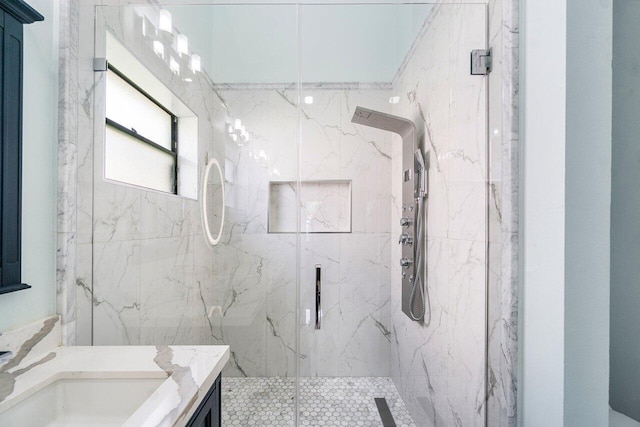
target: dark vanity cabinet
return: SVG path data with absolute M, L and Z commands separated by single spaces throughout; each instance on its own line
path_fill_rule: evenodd
M 221 427 L 221 376 L 218 377 L 191 419 L 187 424 L 187 427 Z
M 22 125 L 23 49 L 23 25 L 43 20 L 42 16 L 22 0 L 0 0 L 0 175 L 0 294 L 30 288 L 21 279 L 21 187 L 22 165 Z

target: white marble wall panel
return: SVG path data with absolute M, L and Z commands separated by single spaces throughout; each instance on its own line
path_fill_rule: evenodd
M 484 425 L 486 264 L 487 160 L 487 143 L 486 78 L 469 74 L 469 51 L 486 46 L 486 8 L 482 5 L 442 5 L 434 8 L 430 20 L 405 67 L 394 83 L 394 89 L 401 97 L 395 114 L 414 119 L 423 138 L 429 169 L 429 198 L 427 202 L 427 313 L 425 322 L 411 322 L 399 309 L 401 299 L 399 269 L 394 266 L 392 274 L 391 300 L 393 317 L 392 336 L 392 375 L 408 408 L 419 425 Z M 400 159 L 393 159 L 394 199 L 400 199 Z M 392 231 L 400 234 L 400 228 L 396 221 L 399 214 L 397 207 L 393 214 Z M 393 257 L 399 257 L 399 249 L 393 248 Z M 400 156 L 400 152 L 394 149 L 394 156 Z
M 132 240 L 124 241 L 97 243 L 93 243 L 93 345 L 135 345 L 140 343 L 140 298 L 141 242 Z
M 386 234 L 356 234 L 340 236 L 340 320 L 339 349 L 340 361 L 339 376 L 390 376 L 390 368 L 391 335 L 390 328 L 390 235 Z
M 83 326 L 77 333 L 78 340 L 84 343 L 105 344 L 182 343 L 204 344 L 213 342 L 213 330 L 207 314 L 212 303 L 211 266 L 211 252 L 202 239 L 199 209 L 196 201 L 110 182 L 103 180 L 103 131 L 94 122 L 94 117 L 104 117 L 104 74 L 93 72 L 90 61 L 94 56 L 104 56 L 104 41 L 100 38 L 95 42 L 81 43 L 79 89 L 82 99 L 78 122 L 81 143 L 78 167 L 78 232 L 84 251 L 76 256 L 79 267 L 76 283 L 81 303 L 76 313 L 84 319 Z M 119 10 L 98 8 L 98 33 L 108 28 L 117 38 L 126 42 L 129 49 L 180 97 L 199 117 L 199 160 L 213 156 L 224 159 L 224 120 L 219 112 L 224 109 L 205 74 L 197 74 L 191 84 L 175 78 L 149 48 L 149 41 L 140 36 L 135 23 L 140 12 L 146 13 L 153 8 Z M 83 4 L 80 33 L 93 40 L 93 8 Z M 121 25 L 122 20 L 134 25 Z
M 226 88 L 221 94 L 231 117 L 240 118 L 252 137 L 249 144 L 234 151 L 236 169 L 233 186 L 235 207 L 228 210 L 234 233 L 230 246 L 241 235 L 247 241 L 246 252 L 257 254 L 263 244 L 263 270 L 273 273 L 266 281 L 267 299 L 265 331 L 267 339 L 266 372 L 270 375 L 293 375 L 295 340 L 295 305 L 296 285 L 295 236 L 271 235 L 261 244 L 261 233 L 266 233 L 268 181 L 295 181 L 298 173 L 296 165 L 298 129 L 303 133 L 300 151 L 301 166 L 300 177 L 303 181 L 351 180 L 352 206 L 352 234 L 303 234 L 300 245 L 300 299 L 302 318 L 300 367 L 302 375 L 388 375 L 390 343 L 387 332 L 390 324 L 388 279 L 390 193 L 391 135 L 353 125 L 350 120 L 356 104 L 389 111 L 389 92 L 385 90 L 339 89 L 313 89 L 314 104 L 304 104 L 301 117 L 293 94 L 282 88 Z M 236 363 L 247 374 L 262 363 L 261 341 L 242 342 L 234 337 L 242 332 L 224 326 L 225 339 L 237 341 Z M 324 307 L 323 329 L 315 331 L 314 267 L 318 263 L 323 265 Z M 355 272 L 351 282 L 341 269 L 350 264 L 370 272 L 368 289 Z M 295 205 L 290 212 L 294 232 L 296 211 Z M 366 293 L 373 300 L 367 303 L 358 293 Z M 264 151 L 264 162 L 254 157 Z M 355 294 L 345 293 L 352 283 Z M 305 322 L 308 309 L 310 324 Z M 237 369 L 230 374 L 244 374 Z M 377 312 L 371 317 L 372 305 Z M 291 200 L 295 200 L 292 187 Z
M 76 326 L 76 302 L 75 285 L 76 267 L 77 213 L 76 204 L 78 151 L 77 138 L 78 94 L 76 87 L 78 72 L 76 65 L 78 56 L 78 40 L 75 36 L 78 28 L 78 8 L 75 0 L 60 1 L 59 10 L 60 24 L 59 45 L 60 49 L 59 62 L 59 91 L 58 144 L 57 233 L 58 246 L 57 253 L 56 291 L 58 312 L 62 323 L 63 342 L 66 346 L 75 344 Z
M 342 359 L 341 339 L 342 335 L 342 314 L 340 239 L 334 235 L 324 235 L 308 234 L 301 236 L 300 249 L 301 253 L 300 290 L 300 308 L 301 312 L 300 327 L 300 376 L 338 376 Z M 315 265 L 320 264 L 322 283 L 322 302 L 321 329 L 315 330 L 316 313 L 315 308 Z
M 277 254 L 262 265 L 262 269 L 267 284 L 266 305 L 266 349 L 267 353 L 266 376 L 294 376 L 297 361 L 296 346 L 296 286 L 297 272 L 294 267 L 297 248 L 295 235 L 273 235 L 268 237 L 267 244 L 271 252 Z
M 76 275 L 75 279 L 76 283 L 76 330 L 75 345 L 92 345 L 92 308 L 93 304 L 92 297 L 93 296 L 92 289 L 92 261 L 93 249 L 91 243 L 77 244 L 77 256 Z

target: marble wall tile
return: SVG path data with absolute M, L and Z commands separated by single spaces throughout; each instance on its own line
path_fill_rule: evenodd
M 192 231 L 194 226 L 199 220 L 200 211 L 197 212 L 197 217 L 191 214 L 191 209 L 194 204 L 192 200 L 163 194 L 157 192 L 145 191 L 141 193 L 140 204 L 140 235 L 141 239 L 152 238 L 184 237 L 196 234 Z
M 60 315 L 63 341 L 66 345 L 73 345 L 75 341 L 76 315 L 76 288 L 73 283 L 76 275 L 76 264 L 70 260 L 75 260 L 76 256 L 76 232 L 57 233 L 58 238 L 56 256 L 56 297 L 57 311 Z
M 296 342 L 297 337 L 296 318 L 296 294 L 297 272 L 294 268 L 297 248 L 296 243 L 296 235 L 268 235 L 267 244 L 271 253 L 278 255 L 269 257 L 262 267 L 267 286 L 266 303 L 266 349 L 267 353 L 266 376 L 294 376 L 297 361 Z
M 340 240 L 336 235 L 306 234 L 301 236 L 300 247 L 301 258 L 300 263 L 300 308 L 301 312 L 300 325 L 300 376 L 338 376 L 342 359 L 341 348 L 342 320 Z M 322 284 L 322 305 L 321 330 L 315 330 L 315 265 L 320 265 Z
M 192 317 L 196 312 L 190 304 L 194 301 L 191 294 L 197 292 L 193 274 L 194 248 L 190 237 L 145 239 L 140 241 L 140 343 L 150 345 L 160 342 L 174 344 L 180 342 L 180 335 L 186 325 L 191 325 L 193 321 Z
M 339 347 L 340 363 L 339 376 L 390 376 L 391 327 L 390 318 L 390 234 L 352 234 L 340 236 L 340 320 Z
M 59 49 L 58 144 L 57 220 L 58 243 L 56 274 L 56 288 L 58 312 L 62 323 L 63 344 L 74 345 L 76 320 L 75 311 L 75 248 L 77 236 L 77 211 L 76 207 L 77 169 L 77 156 L 78 152 L 77 141 L 77 91 L 76 91 L 78 46 L 77 38 L 72 36 L 78 29 L 78 8 L 75 0 L 65 0 L 59 4 Z
M 225 369 L 228 375 L 237 376 L 262 376 L 266 369 L 266 334 L 267 328 L 266 303 L 267 283 L 264 269 L 268 259 L 269 248 L 266 243 L 267 235 L 249 235 L 241 234 L 234 237 L 227 245 L 214 247 L 213 256 L 214 294 L 214 311 L 212 319 L 213 324 L 222 340 L 232 347 L 231 361 Z
M 93 243 L 93 345 L 135 345 L 140 343 L 140 324 L 141 246 L 140 241 L 118 241 L 114 242 Z
M 426 207 L 428 230 L 426 250 L 427 262 L 426 299 L 427 314 L 424 322 L 412 322 L 398 310 L 393 311 L 392 322 L 392 375 L 408 408 L 419 425 L 481 425 L 484 421 L 485 353 L 485 307 L 487 180 L 487 143 L 486 78 L 468 75 L 469 50 L 485 47 L 486 8 L 482 5 L 440 5 L 435 8 L 422 36 L 404 70 L 395 80 L 394 91 L 405 94 L 396 108 L 397 114 L 415 119 L 420 131 L 429 167 L 429 197 Z M 399 272 L 392 275 L 392 306 L 400 306 Z M 399 175 L 393 175 L 395 195 L 399 199 Z M 398 224 L 391 223 L 392 232 L 400 232 Z
M 75 293 L 76 299 L 75 303 L 76 307 L 76 332 L 75 345 L 92 345 L 92 332 L 93 282 L 93 270 L 92 258 L 93 248 L 91 243 L 77 244 L 76 265 L 76 275 L 75 280 L 76 288 Z

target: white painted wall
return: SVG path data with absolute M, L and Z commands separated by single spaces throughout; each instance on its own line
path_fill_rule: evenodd
M 58 52 L 58 2 L 51 0 L 30 0 L 29 4 L 45 16 L 45 21 L 24 26 L 24 76 L 23 173 L 22 280 L 33 288 L 0 296 L 0 331 L 8 330 L 25 323 L 55 314 L 56 200 L 57 150 Z
M 609 288 L 612 111 L 612 60 L 613 0 L 568 0 L 567 5 L 567 21 L 566 170 L 565 199 L 566 207 L 565 230 L 565 393 L 564 426 L 606 426 L 609 418 Z
M 522 51 L 522 108 L 521 223 L 522 279 L 520 294 L 520 323 L 521 373 L 518 387 L 520 404 L 519 412 L 520 426 L 562 426 L 564 390 L 564 345 L 564 282 L 565 188 L 564 183 L 565 153 L 566 31 L 566 2 L 554 0 L 523 0 Z
M 617 0 L 614 7 L 613 110 L 613 122 L 611 236 L 611 353 L 610 403 L 612 408 L 640 421 L 640 342 L 628 338 L 637 336 L 640 323 L 640 262 L 640 227 L 638 223 L 638 212 L 640 208 L 640 192 L 638 188 L 640 173 L 638 162 L 640 151 L 639 137 L 640 133 L 640 68 L 640 52 L 637 48 L 640 37 L 640 2 L 636 0 Z
M 430 10 L 432 5 L 302 5 L 298 8 L 294 5 L 253 5 L 175 6 L 169 7 L 174 19 L 174 26 L 189 36 L 192 49 L 202 57 L 204 66 L 216 82 L 233 83 L 289 83 L 297 81 L 299 58 L 302 82 L 390 82 L 401 64 Z M 300 46 L 296 41 L 300 30 Z
M 609 223 L 611 120 L 611 0 L 525 1 L 523 2 L 522 99 L 522 170 L 521 174 L 522 214 L 522 259 L 520 356 L 519 421 L 522 426 L 606 426 L 608 422 L 608 325 Z

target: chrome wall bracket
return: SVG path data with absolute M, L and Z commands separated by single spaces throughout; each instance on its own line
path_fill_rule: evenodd
M 492 53 L 491 49 L 480 49 L 478 50 L 472 50 L 471 55 L 471 75 L 487 75 L 491 72 L 492 68 Z
M 106 58 L 94 58 L 93 61 L 93 71 L 96 72 L 103 72 L 107 71 L 108 67 L 108 63 Z

